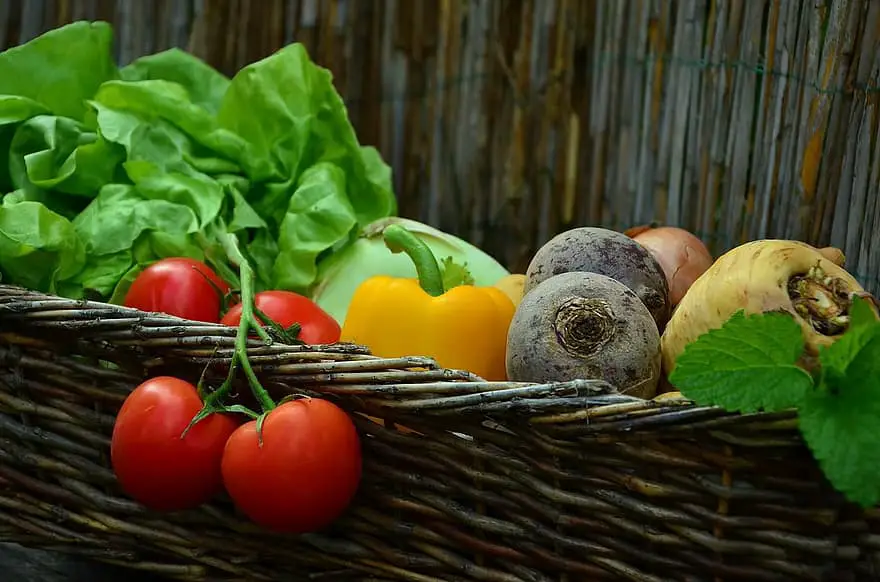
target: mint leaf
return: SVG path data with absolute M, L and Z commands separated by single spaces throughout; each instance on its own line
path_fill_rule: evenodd
M 868 299 L 859 296 L 855 296 L 850 311 L 850 328 L 875 327 L 878 321 L 872 306 L 872 302 Z
M 806 442 L 830 483 L 852 501 L 865 506 L 872 506 L 880 502 L 880 434 L 877 430 L 877 424 L 880 419 L 880 325 L 867 300 L 855 298 L 850 313 L 850 326 L 846 333 L 830 346 L 821 350 L 819 356 L 822 372 L 818 389 L 806 397 L 799 412 L 800 429 Z
M 820 389 L 809 394 L 802 404 L 799 413 L 800 429 L 808 446 L 831 484 L 852 501 L 866 507 L 876 505 L 880 500 L 880 432 L 876 429 L 880 417 L 880 325 L 854 327 L 819 356 L 823 364 L 833 357 L 835 367 L 847 356 L 849 363 L 833 377 L 834 383 L 820 382 Z
M 736 313 L 720 328 L 709 331 L 687 346 L 678 359 L 669 380 L 684 396 L 699 404 L 719 406 L 726 410 L 739 412 L 776 411 L 798 406 L 815 382 L 809 373 L 796 365 L 804 349 L 804 341 L 801 328 L 788 314 L 774 313 L 747 315 L 741 310 Z
M 842 337 L 826 348 L 821 348 L 819 354 L 819 360 L 821 367 L 821 382 L 832 391 L 854 386 L 853 382 L 860 383 L 862 379 L 847 372 L 853 362 L 859 367 L 864 362 L 861 352 L 872 341 L 880 327 L 868 301 L 857 297 L 853 302 L 850 312 L 850 322 L 849 327 Z

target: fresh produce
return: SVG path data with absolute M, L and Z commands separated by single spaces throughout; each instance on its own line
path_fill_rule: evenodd
M 259 314 L 263 314 L 270 320 L 286 330 L 294 329 L 293 337 L 305 343 L 313 345 L 330 344 L 339 341 L 341 329 L 339 323 L 307 297 L 288 291 L 264 291 L 255 294 L 254 304 L 258 314 L 257 319 L 261 324 L 265 325 Z M 231 307 L 221 320 L 221 324 L 236 327 L 241 323 L 242 306 L 240 303 Z
M 450 260 L 445 260 L 442 271 L 429 247 L 402 225 L 391 225 L 384 229 L 385 242 L 393 253 L 407 253 L 415 266 L 419 280 L 380 275 L 366 280 L 356 290 L 342 329 L 341 339 L 367 346 L 376 355 L 383 357 L 397 357 L 420 355 L 431 357 L 444 367 L 467 370 L 487 380 L 505 380 L 505 344 L 509 325 L 515 309 L 510 299 L 496 287 L 474 287 L 465 269 Z
M 814 331 L 804 329 L 804 321 L 787 306 L 771 311 L 748 314 L 741 308 L 716 328 L 701 335 L 687 345 L 669 379 L 685 397 L 701 405 L 718 406 L 732 412 L 781 411 L 794 409 L 797 413 L 797 426 L 830 483 L 852 501 L 866 507 L 875 507 L 880 501 L 880 432 L 876 429 L 880 418 L 880 327 L 873 298 L 856 296 L 847 311 L 848 328 L 830 345 L 825 341 L 818 354 L 818 370 L 813 374 L 802 368 L 803 356 Z M 793 270 L 810 255 L 800 250 L 807 245 L 793 245 L 788 241 L 758 241 L 747 248 L 748 256 L 759 255 L 747 270 L 756 277 L 755 287 L 746 290 L 763 291 L 769 305 L 775 304 L 776 293 L 767 292 L 768 279 L 781 278 L 783 287 L 790 267 L 780 261 L 786 256 L 794 261 Z M 727 264 L 731 270 L 726 281 L 732 284 L 742 274 L 743 263 Z M 752 308 L 761 306 L 755 298 Z
M 623 234 L 631 238 L 632 238 L 645 231 L 660 226 L 656 223 L 652 223 L 648 224 L 645 224 L 632 227 L 623 231 Z
M 256 523 L 274 531 L 305 533 L 325 527 L 343 512 L 355 494 L 361 478 L 361 452 L 358 434 L 350 418 L 339 408 L 326 400 L 290 395 L 277 405 L 254 373 L 247 353 L 248 337 L 253 332 L 270 344 L 271 338 L 255 312 L 254 271 L 240 250 L 238 240 L 233 237 L 226 247 L 231 263 L 239 265 L 241 286 L 241 307 L 234 349 L 226 379 L 217 389 L 206 395 L 203 405 L 191 414 L 187 430 L 190 434 L 219 414 L 242 414 L 252 419 L 229 435 L 224 445 L 219 467 L 223 484 L 236 506 Z M 243 371 L 260 410 L 255 412 L 242 404 L 226 404 L 239 368 Z
M 362 465 L 359 437 L 351 420 L 339 407 L 324 399 L 304 398 L 283 403 L 267 414 L 262 426 L 262 443 L 258 433 L 256 420 L 246 423 L 232 434 L 223 453 L 222 466 L 223 481 L 227 491 L 238 508 L 254 522 L 270 530 L 287 533 L 304 533 L 322 529 L 336 519 L 350 503 L 358 488 Z
M 383 236 L 385 228 L 392 225 L 403 226 L 424 243 L 439 259 L 449 259 L 466 267 L 477 286 L 491 286 L 510 273 L 495 260 L 481 250 L 461 239 L 415 221 L 397 217 L 389 217 L 377 221 L 365 227 L 352 243 L 320 262 L 315 285 L 310 294 L 311 298 L 321 307 L 341 323 L 345 321 L 350 304 L 357 288 L 368 279 L 380 275 L 398 278 L 417 278 L 415 265 L 408 257 L 391 252 L 385 243 Z
M 713 259 L 708 249 L 701 240 L 686 230 L 680 228 L 663 226 L 665 227 L 649 227 L 632 236 L 634 240 L 649 250 L 661 267 L 666 277 L 669 289 L 669 299 L 671 306 L 677 305 L 695 280 L 712 265 Z
M 845 261 L 845 256 L 843 252 L 839 249 L 834 247 L 825 247 L 818 249 L 818 252 L 823 255 L 826 259 L 841 267 L 844 267 Z
M 117 415 L 111 438 L 111 459 L 113 470 L 122 489 L 130 496 L 148 508 L 158 511 L 174 511 L 194 508 L 206 502 L 222 490 L 221 461 L 226 443 L 240 423 L 232 416 L 220 413 L 212 414 L 183 434 L 193 418 L 204 406 L 195 386 L 178 378 L 163 376 L 147 380 L 128 395 Z
M 662 268 L 647 249 L 622 233 L 601 228 L 583 227 L 570 230 L 557 235 L 539 249 L 528 266 L 524 291 L 527 294 L 540 283 L 553 276 L 568 272 L 592 272 L 610 277 L 629 287 L 641 300 L 651 313 L 659 330 L 663 329 L 669 316 L 670 308 L 668 284 Z
M 781 240 L 761 240 L 743 244 L 725 253 L 694 283 L 677 308 L 668 324 L 661 341 L 664 369 L 669 373 L 674 370 L 675 362 L 686 346 L 708 331 L 719 327 L 736 312 L 742 309 L 747 314 L 778 311 L 788 313 L 803 331 L 808 356 L 815 357 L 819 349 L 830 345 L 841 337 L 849 322 L 849 313 L 853 295 L 866 295 L 865 291 L 852 276 L 813 247 L 801 242 Z M 872 313 L 878 314 L 875 306 Z
M 93 297 L 122 303 L 128 286 L 142 269 L 161 258 L 188 257 L 208 263 L 229 285 L 237 286 L 226 248 L 234 236 L 256 272 L 256 290 L 286 290 L 306 294 L 316 280 L 319 260 L 341 251 L 361 228 L 396 212 L 390 170 L 374 148 L 360 146 L 329 71 L 313 64 L 302 44 L 292 44 L 241 70 L 230 80 L 190 54 L 174 49 L 147 56 L 119 69 L 114 62 L 112 30 L 105 22 L 77 22 L 51 31 L 0 55 L 0 272 L 4 281 L 72 298 Z
M 146 381 L 129 395 L 119 412 L 111 440 L 111 459 L 121 490 L 153 511 L 187 510 L 208 502 L 224 488 L 241 513 L 268 530 L 298 534 L 323 530 L 343 514 L 358 492 L 364 455 L 355 425 L 344 409 L 325 398 L 287 394 L 277 403 L 262 385 L 247 355 L 251 335 L 270 345 L 279 338 L 322 345 L 344 340 L 365 344 L 379 357 L 430 356 L 446 367 L 464 369 L 491 381 L 554 382 L 583 378 L 604 379 L 626 394 L 684 406 L 687 399 L 737 412 L 797 410 L 799 430 L 833 485 L 863 506 L 880 503 L 880 379 L 880 315 L 877 304 L 844 269 L 842 252 L 789 241 L 757 241 L 731 251 L 714 263 L 703 242 L 682 229 L 645 226 L 622 233 L 582 227 L 556 236 L 537 252 L 525 275 L 511 274 L 489 255 L 455 236 L 397 217 L 389 170 L 375 149 L 360 146 L 328 71 L 314 65 L 301 45 L 290 45 L 229 79 L 188 54 L 172 49 L 119 68 L 113 61 L 111 28 L 103 23 L 73 23 L 0 55 L 0 276 L 4 281 L 67 297 L 100 299 L 237 328 L 226 378 L 213 387 L 213 372 L 194 385 L 181 378 L 163 376 Z M 253 407 L 230 393 L 242 374 L 256 401 Z M 241 302 L 222 314 L 231 287 L 240 290 Z M 424 428 L 388 424 L 401 433 L 427 436 Z M 669 378 L 661 376 L 661 353 Z M 273 365 L 261 354 L 263 371 Z
M 132 283 L 125 296 L 124 305 L 148 312 L 160 312 L 190 320 L 217 323 L 219 319 L 224 297 L 230 290 L 228 284 L 218 277 L 216 273 L 202 262 L 183 257 L 174 257 L 159 260 L 140 272 Z
M 507 375 L 511 380 L 542 383 L 578 379 L 602 379 L 615 386 L 620 392 L 643 398 L 652 398 L 655 394 L 660 376 L 659 333 L 652 315 L 634 292 L 623 284 L 605 275 L 586 272 L 569 272 L 550 277 L 531 289 L 517 308 L 508 332 L 506 360 Z
M 504 277 L 497 282 L 495 286 L 506 294 L 512 301 L 515 307 L 519 305 L 524 294 L 525 279 L 525 275 L 521 274 L 511 274 Z

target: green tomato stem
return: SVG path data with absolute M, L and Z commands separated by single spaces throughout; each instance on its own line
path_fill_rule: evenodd
M 386 246 L 394 253 L 405 252 L 414 263 L 417 273 L 420 286 L 428 294 L 434 297 L 442 295 L 445 291 L 442 272 L 434 254 L 428 246 L 411 232 L 401 225 L 394 224 L 387 227 L 383 230 L 383 235 Z
M 228 370 L 227 377 L 218 389 L 210 393 L 204 400 L 204 406 L 206 410 L 210 409 L 215 411 L 223 409 L 220 403 L 228 394 L 232 388 L 235 375 L 240 358 L 239 350 L 237 348 L 237 338 L 240 331 L 240 325 L 236 337 L 236 347 L 233 352 Z
M 247 353 L 248 336 L 252 329 L 269 345 L 272 340 L 254 316 L 255 274 L 249 263 L 238 250 L 236 238 L 225 242 L 224 247 L 230 255 L 230 260 L 238 264 L 240 273 L 242 312 L 235 339 L 234 348 L 226 378 L 220 387 L 205 397 L 202 410 L 194 417 L 181 436 L 182 439 L 194 425 L 211 414 L 220 412 L 239 413 L 260 420 L 267 413 L 277 406 L 258 379 L 248 358 Z M 248 380 L 249 387 L 262 408 L 263 414 L 258 414 L 240 405 L 224 406 L 221 401 L 231 392 L 236 371 L 240 366 Z M 202 392 L 200 379 L 200 393 Z
M 266 390 L 262 386 L 255 374 L 247 356 L 247 344 L 249 332 L 253 329 L 259 334 L 261 330 L 265 334 L 254 314 L 254 290 L 255 274 L 248 261 L 239 255 L 238 259 L 241 278 L 242 313 L 235 342 L 235 354 L 239 363 L 247 378 L 252 392 L 262 407 L 264 412 L 268 412 L 277 406 Z
M 268 333 L 265 328 L 261 325 L 257 319 L 257 317 L 260 317 L 260 313 L 255 310 L 254 317 L 254 321 L 253 325 L 258 336 L 267 346 L 272 344 L 273 340 Z

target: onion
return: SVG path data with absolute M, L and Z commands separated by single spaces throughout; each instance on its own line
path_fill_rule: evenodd
M 658 224 L 654 223 L 632 227 L 624 231 L 623 230 L 623 234 L 631 238 L 633 238 L 645 231 L 653 228 L 657 228 Z
M 701 240 L 691 233 L 683 229 L 675 227 L 648 227 L 630 230 L 638 232 L 631 237 L 648 249 L 659 263 L 665 274 L 669 287 L 669 297 L 671 305 L 677 305 L 697 278 L 705 272 L 714 263 L 710 252 Z

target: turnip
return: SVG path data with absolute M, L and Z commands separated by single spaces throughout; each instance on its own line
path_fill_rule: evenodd
M 802 328 L 806 346 L 804 363 L 808 368 L 821 347 L 830 345 L 846 331 L 849 321 L 849 311 L 854 295 L 872 299 L 877 316 L 876 302 L 849 273 L 837 264 L 843 262 L 842 253 L 832 248 L 818 249 L 802 242 L 785 240 L 758 240 L 741 245 L 720 256 L 709 269 L 696 280 L 677 307 L 664 332 L 661 341 L 664 370 L 671 374 L 676 360 L 687 345 L 706 332 L 720 327 L 736 312 L 742 309 L 748 314 L 776 311 L 789 313 Z
M 564 232 L 554 237 L 537 251 L 526 272 L 525 294 L 529 293 L 539 284 L 556 275 L 569 272 L 591 272 L 607 276 L 621 283 L 633 291 L 647 308 L 654 320 L 658 329 L 662 331 L 669 317 L 670 309 L 668 284 L 663 269 L 648 249 L 622 233 L 597 227 L 581 227 Z
M 615 386 L 620 392 L 643 398 L 650 398 L 655 395 L 660 375 L 660 336 L 652 315 L 636 294 L 625 285 L 605 275 L 585 272 L 570 272 L 553 276 L 536 285 L 523 299 L 517 309 L 508 331 L 506 362 L 507 375 L 510 380 L 542 383 L 580 379 L 601 379 Z
M 835 247 L 824 247 L 818 249 L 818 252 L 824 256 L 828 260 L 841 267 L 844 267 L 845 261 L 845 256 L 841 250 Z

